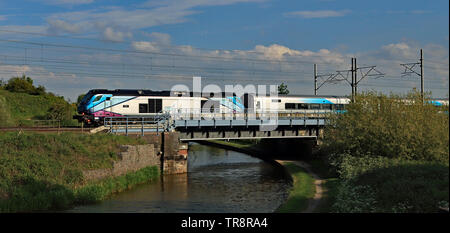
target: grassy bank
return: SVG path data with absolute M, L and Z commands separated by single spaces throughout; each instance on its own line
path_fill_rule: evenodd
M 54 106 L 58 104 L 66 106 L 70 105 L 61 97 L 50 94 L 32 95 L 25 93 L 18 93 L 0 89 L 0 127 L 25 126 L 33 126 L 37 124 L 36 120 L 47 120 L 50 109 Z M 78 122 L 70 118 L 76 113 L 74 107 L 68 110 L 67 115 L 64 120 L 61 120 L 61 126 L 78 126 Z
M 53 134 L 8 132 L 0 134 L 0 212 L 23 212 L 41 210 L 66 208 L 78 203 L 84 203 L 101 200 L 110 194 L 127 188 L 135 184 L 145 182 L 158 174 L 158 168 L 148 168 L 122 176 L 97 182 L 88 182 L 83 179 L 82 171 L 86 170 L 112 167 L 112 161 L 117 160 L 117 155 L 120 151 L 119 146 L 123 144 L 145 144 L 143 140 L 136 138 L 111 135 L 85 135 L 70 133 Z
M 288 171 L 291 175 L 293 179 L 293 185 L 290 191 L 289 196 L 285 203 L 281 206 L 280 206 L 276 212 L 285 213 L 297 213 L 302 211 L 307 208 L 309 199 L 314 198 L 315 191 L 314 178 L 309 175 L 305 170 L 291 162 L 288 162 L 283 164 Z
M 332 207 L 336 200 L 336 196 L 338 192 L 340 181 L 337 174 L 327 162 L 327 161 L 322 158 L 317 158 L 306 161 L 310 166 L 310 169 L 322 179 L 322 183 L 323 191 L 322 199 L 317 207 L 313 212 L 320 213 L 329 213 L 333 211 Z

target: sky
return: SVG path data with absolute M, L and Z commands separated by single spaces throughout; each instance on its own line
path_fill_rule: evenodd
M 215 84 L 222 88 L 226 85 L 264 85 L 286 83 L 291 93 L 300 94 L 314 94 L 313 66 L 317 63 L 319 95 L 347 95 L 352 92 L 347 81 L 351 58 L 357 58 L 359 77 L 364 77 L 357 86 L 359 91 L 372 90 L 387 93 L 404 93 L 414 88 L 420 89 L 420 78 L 417 74 L 401 75 L 406 69 L 399 64 L 419 62 L 419 51 L 423 48 L 425 89 L 432 92 L 433 97 L 448 98 L 449 62 L 449 4 L 448 0 L 420 1 L 410 0 L 406 1 L 282 0 L 152 0 L 148 1 L 88 0 L 22 0 L 12 1 L 0 0 L 0 79 L 6 80 L 13 76 L 25 74 L 34 79 L 36 84 L 44 85 L 48 90 L 72 100 L 92 88 L 169 90 L 176 84 L 192 84 L 192 76 L 202 76 L 204 85 Z M 321 85 L 329 76 L 338 81 Z M 418 73 L 420 68 L 416 64 L 412 69 Z M 371 74 L 384 74 L 383 77 Z M 374 66 L 372 70 L 364 76 Z

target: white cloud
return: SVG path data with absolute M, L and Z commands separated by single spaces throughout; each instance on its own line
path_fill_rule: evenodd
M 414 57 L 417 52 L 418 51 L 412 51 L 412 49 L 410 45 L 409 45 L 405 42 L 401 42 L 399 43 L 394 43 L 382 46 L 381 48 L 381 52 L 387 57 L 392 58 L 398 58 L 400 59 L 405 58 L 409 58 Z
M 288 17 L 292 17 L 311 18 L 320 18 L 337 17 L 341 17 L 346 15 L 350 13 L 352 11 L 348 10 L 337 11 L 331 10 L 321 10 L 317 11 L 298 11 L 285 13 L 284 16 Z
M 6 35 L 10 36 L 13 35 L 17 36 L 21 34 L 13 33 L 12 31 L 26 32 L 33 33 L 45 33 L 48 27 L 43 25 L 6 25 L 4 26 L 0 26 L 0 30 L 4 30 L 5 31 L 0 31 L 0 35 Z M 10 31 L 12 32 L 7 32 Z
M 122 42 L 127 38 L 132 38 L 132 33 L 130 32 L 123 32 L 115 30 L 111 27 L 106 27 L 103 32 L 103 38 L 106 40 L 116 42 Z
M 156 32 L 148 33 L 144 32 L 143 34 L 149 37 L 151 40 L 160 44 L 166 45 L 170 45 L 171 43 L 171 36 L 169 34 Z
M 22 65 L 10 65 L 2 64 L 0 61 L 0 78 L 3 78 L 8 79 L 12 77 L 22 76 L 24 74 L 28 76 L 32 76 L 33 80 L 46 81 L 51 81 L 55 79 L 56 77 L 54 73 L 47 70 L 46 68 L 38 66 Z
M 112 26 L 129 30 L 133 30 L 147 28 L 160 25 L 175 24 L 185 22 L 189 19 L 186 17 L 200 12 L 192 9 L 201 6 L 215 6 L 228 5 L 245 2 L 260 2 L 264 0 L 182 0 L 168 0 L 164 1 L 149 1 L 137 7 L 130 8 L 122 7 L 111 7 L 92 10 L 70 12 L 66 13 L 59 13 L 53 14 L 47 19 L 52 20 L 62 20 L 74 24 L 90 25 L 90 28 L 85 29 L 95 29 L 95 25 L 100 23 L 106 26 Z
M 131 45 L 133 49 L 137 51 L 148 52 L 155 52 L 159 51 L 159 49 L 158 44 L 154 42 L 140 41 L 135 41 L 134 43 L 133 41 Z
M 418 87 L 420 87 L 419 77 L 416 75 L 412 75 L 408 78 L 400 78 L 401 74 L 405 69 L 399 64 L 408 63 L 415 63 L 419 62 L 420 50 L 422 47 L 424 55 L 425 87 L 428 90 L 435 88 L 448 89 L 449 81 L 449 56 L 448 49 L 443 46 L 435 44 L 420 45 L 410 41 L 408 42 L 403 42 L 393 43 L 382 46 L 377 50 L 359 53 L 355 55 L 359 58 L 359 65 L 362 62 L 372 65 L 377 65 L 378 68 L 389 77 L 399 83 L 405 83 L 405 85 L 412 85 Z M 414 68 L 416 72 L 420 72 L 420 68 L 417 64 Z M 443 96 L 441 93 L 439 96 Z

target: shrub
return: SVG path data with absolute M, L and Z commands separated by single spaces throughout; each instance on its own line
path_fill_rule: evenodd
M 449 163 L 449 128 L 448 115 L 443 113 L 441 109 L 428 103 L 428 97 L 423 105 L 420 94 L 413 91 L 405 96 L 386 95 L 369 92 L 360 95 L 356 98 L 356 102 L 348 105 L 346 113 L 330 116 L 330 125 L 324 131 L 324 147 L 330 152 L 338 154 L 348 153 L 354 156 L 379 156 L 412 160 L 439 161 Z
M 24 75 L 21 77 L 14 77 L 8 80 L 7 84 L 3 87 L 7 90 L 13 92 L 25 93 L 33 95 L 41 95 L 45 94 L 45 88 L 42 86 L 35 87 L 33 84 L 33 80 L 29 77 L 27 77 Z
M 69 121 L 72 119 L 73 109 L 72 105 L 71 105 L 64 101 L 59 101 L 53 103 L 48 110 L 46 117 L 46 118 L 50 120 Z
M 343 181 L 340 186 L 333 209 L 337 212 L 436 212 L 443 203 L 448 203 L 449 193 L 449 169 L 448 165 L 436 162 L 402 160 L 371 156 L 355 157 L 347 155 L 342 155 L 339 160 L 338 171 Z

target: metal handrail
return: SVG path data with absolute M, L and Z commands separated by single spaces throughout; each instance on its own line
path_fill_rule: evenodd
M 222 112 L 215 112 L 211 113 L 205 112 L 201 112 L 203 109 L 178 109 L 177 111 L 156 113 L 149 116 L 137 116 L 115 117 L 104 117 L 104 126 L 109 126 L 109 132 L 114 133 L 121 129 L 125 129 L 125 132 L 128 136 L 128 130 L 133 129 L 140 128 L 143 136 L 145 131 L 145 130 L 150 128 L 155 129 L 157 133 L 170 131 L 175 125 L 175 120 L 247 120 L 277 120 L 288 119 L 292 120 L 301 119 L 305 121 L 309 119 L 319 120 L 326 118 L 326 115 L 331 113 L 334 111 L 320 110 L 294 110 L 270 111 L 242 112 L 230 112 L 226 113 Z

